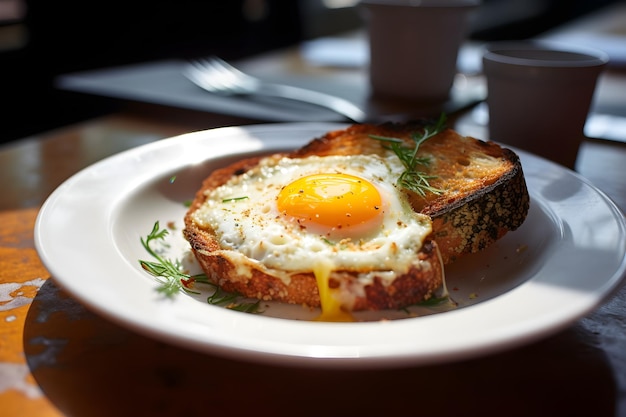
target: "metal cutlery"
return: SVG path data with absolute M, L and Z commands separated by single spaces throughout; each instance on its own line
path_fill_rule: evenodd
M 352 103 L 342 98 L 316 91 L 288 85 L 268 82 L 252 76 L 243 72 L 221 59 L 216 57 L 192 61 L 183 69 L 183 75 L 199 87 L 211 93 L 225 95 L 254 95 L 274 97 L 289 99 L 316 105 L 329 109 L 341 115 L 354 122 L 365 122 L 367 118 L 366 113 Z

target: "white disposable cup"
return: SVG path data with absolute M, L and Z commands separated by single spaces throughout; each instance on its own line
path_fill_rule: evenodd
M 490 139 L 523 149 L 574 169 L 579 147 L 584 137 L 584 127 L 592 101 L 598 77 L 608 62 L 608 56 L 600 51 L 559 46 L 547 43 L 526 41 L 500 42 L 487 45 L 483 58 L 483 70 L 487 80 L 489 119 L 489 135 Z
M 458 52 L 467 32 L 470 13 L 480 4 L 480 0 L 361 0 L 367 27 L 370 54 L 369 77 L 373 97 L 396 98 L 425 103 L 435 103 L 447 100 L 455 77 Z

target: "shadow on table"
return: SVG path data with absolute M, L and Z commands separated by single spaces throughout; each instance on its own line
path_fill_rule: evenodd
M 476 415 L 537 416 L 613 416 L 615 412 L 616 389 L 610 365 L 602 352 L 583 342 L 583 338 L 593 337 L 577 326 L 533 345 L 484 358 L 450 364 L 386 370 L 332 370 L 268 366 L 225 359 L 171 346 L 134 333 L 88 311 L 48 280 L 33 301 L 25 324 L 24 349 L 31 372 L 47 398 L 65 414 L 81 416 L 142 416 L 259 415 L 284 416 L 385 415 L 471 416 Z

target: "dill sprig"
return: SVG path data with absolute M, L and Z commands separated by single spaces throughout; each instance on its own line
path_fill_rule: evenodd
M 430 297 L 429 299 L 421 301 L 405 307 L 401 308 L 400 311 L 404 311 L 405 313 L 410 314 L 410 307 L 420 307 L 429 308 L 433 309 L 447 304 L 447 308 L 454 308 L 459 305 L 448 295 L 437 297 Z
M 370 135 L 371 138 L 381 141 L 386 142 L 385 148 L 392 150 L 404 165 L 405 169 L 399 177 L 397 181 L 398 185 L 409 190 L 417 193 L 423 197 L 428 192 L 439 194 L 443 191 L 430 185 L 429 181 L 437 177 L 429 174 L 419 169 L 419 166 L 428 166 L 430 163 L 430 157 L 418 157 L 419 148 L 422 143 L 438 134 L 444 130 L 446 126 L 446 118 L 444 113 L 439 118 L 436 123 L 427 125 L 421 131 L 412 133 L 410 137 L 412 141 L 412 146 L 408 146 L 405 140 L 397 138 L 375 135 Z
M 259 312 L 260 301 L 242 303 L 237 301 L 241 295 L 234 293 L 229 293 L 224 291 L 215 285 L 216 288 L 213 294 L 207 298 L 207 303 L 214 305 L 220 305 L 233 310 L 250 313 L 254 313 Z
M 142 245 L 146 250 L 157 262 L 139 260 L 141 267 L 156 278 L 161 284 L 156 290 L 167 297 L 172 297 L 176 294 L 181 291 L 194 294 L 200 293 L 191 289 L 195 282 L 209 282 L 205 274 L 191 275 L 183 272 L 183 268 L 179 260 L 172 260 L 163 258 L 151 245 L 152 241 L 164 240 L 169 233 L 168 229 L 161 229 L 158 221 L 154 223 L 152 230 L 145 239 L 140 239 Z
M 168 229 L 161 229 L 158 221 L 156 221 L 150 233 L 145 238 L 140 238 L 141 244 L 146 250 L 157 262 L 149 261 L 139 260 L 141 267 L 146 271 L 157 279 L 161 285 L 157 287 L 157 291 L 167 297 L 170 298 L 181 292 L 193 294 L 199 294 L 201 293 L 192 289 L 195 283 L 207 284 L 215 289 L 214 293 L 207 298 L 208 303 L 214 305 L 223 306 L 233 310 L 252 313 L 259 312 L 260 301 L 242 303 L 238 302 L 240 295 L 235 293 L 228 293 L 224 291 L 217 285 L 209 280 L 205 274 L 198 274 L 192 275 L 185 273 L 180 261 L 163 258 L 151 245 L 154 241 L 164 240 L 169 233 Z

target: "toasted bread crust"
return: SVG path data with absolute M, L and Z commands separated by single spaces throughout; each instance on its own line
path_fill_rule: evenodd
M 231 261 L 229 257 L 223 255 L 216 246 L 217 242 L 210 232 L 193 225 L 185 229 L 184 234 L 192 244 L 192 249 L 201 267 L 210 279 L 226 291 L 238 293 L 250 298 L 279 301 L 292 304 L 300 304 L 317 308 L 320 304 L 319 292 L 316 279 L 313 273 L 300 273 L 291 275 L 288 282 L 256 268 L 246 268 L 242 274 L 242 266 Z M 350 303 L 350 310 L 355 311 L 369 310 L 396 309 L 420 302 L 429 298 L 443 283 L 443 269 L 434 241 L 426 241 L 421 251 L 416 254 L 420 266 L 414 266 L 406 273 L 399 276 L 389 285 L 385 285 L 380 277 L 374 277 L 372 284 L 365 286 L 363 296 L 354 295 Z M 335 271 L 330 275 L 329 285 L 332 289 L 343 285 L 346 289 L 358 285 L 356 274 L 346 271 Z
M 419 260 L 408 272 L 398 277 L 390 284 L 376 278 L 361 291 L 355 291 L 351 304 L 352 311 L 399 308 L 428 299 L 443 282 L 443 263 L 448 263 L 462 255 L 479 251 L 501 238 L 507 231 L 516 229 L 526 217 L 529 200 L 519 158 L 514 153 L 495 144 L 461 136 L 451 130 L 447 130 L 421 144 L 420 154 L 430 156 L 432 162 L 424 171 L 435 176 L 430 184 L 445 191 L 439 194 L 430 193 L 423 197 L 406 190 L 414 210 L 430 216 L 433 221 L 433 232 L 416 255 Z M 186 214 L 184 234 L 201 266 L 210 278 L 225 290 L 238 292 L 248 297 L 314 306 L 320 305 L 316 279 L 313 273 L 299 273 L 286 278 L 274 276 L 261 268 L 251 264 L 243 266 L 225 255 L 212 231 L 201 227 L 193 221 L 193 213 L 205 203 L 209 191 L 225 183 L 233 176 L 240 175 L 256 166 L 263 155 L 242 160 L 213 172 L 204 181 Z M 412 132 L 423 127 L 418 124 L 355 125 L 343 130 L 329 132 L 297 150 L 279 155 L 294 158 L 314 156 L 372 154 L 389 155 L 382 141 L 372 140 L 371 135 L 390 136 L 408 140 Z M 336 271 L 331 274 L 330 285 L 345 288 L 356 285 L 357 274 L 346 271 Z

